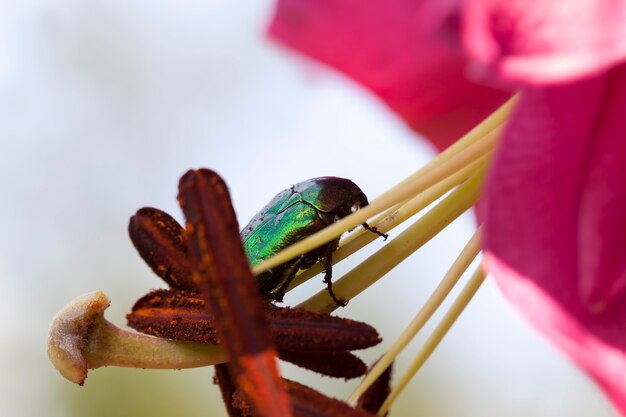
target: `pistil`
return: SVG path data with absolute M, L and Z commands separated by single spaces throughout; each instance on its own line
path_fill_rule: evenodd
M 88 370 L 104 366 L 117 366 L 137 368 L 166 369 L 181 369 L 212 365 L 226 361 L 226 356 L 221 346 L 207 343 L 181 342 L 146 336 L 121 330 L 104 318 L 104 312 L 111 303 L 103 292 L 94 292 L 76 298 L 63 308 L 54 318 L 50 327 L 48 345 L 48 355 L 55 367 L 70 381 L 82 385 L 87 376 Z

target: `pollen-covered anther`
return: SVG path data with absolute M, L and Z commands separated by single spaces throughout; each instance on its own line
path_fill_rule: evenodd
M 290 397 L 293 416 L 296 417 L 321 416 L 328 417 L 374 417 L 374 415 L 362 409 L 356 409 L 351 407 L 345 402 L 332 398 L 328 397 L 317 391 L 306 386 L 290 380 L 283 379 L 285 386 Z M 243 416 L 257 417 L 261 415 L 255 408 L 253 404 L 247 399 L 242 391 L 238 389 L 233 396 L 233 403 L 241 412 Z
M 163 289 L 154 291 L 139 299 L 134 305 L 131 313 L 127 315 L 128 325 L 138 331 L 155 336 L 177 340 L 211 343 L 220 343 L 221 339 L 214 318 L 204 310 L 204 301 L 198 294 L 186 291 L 168 290 Z
M 301 367 L 329 376 L 344 378 L 354 378 L 364 374 L 367 366 L 349 351 L 370 347 L 380 342 L 380 337 L 374 328 L 364 323 L 328 315 L 306 311 L 302 309 L 280 308 L 267 303 L 263 309 L 280 358 Z M 214 343 L 221 343 L 222 339 L 213 315 L 205 311 L 204 300 L 195 292 L 160 289 L 152 292 L 138 300 L 132 311 L 127 317 L 129 326 L 141 332 L 155 336 L 179 340 Z
M 356 350 L 370 347 L 378 344 L 381 340 L 376 330 L 368 324 L 325 314 L 317 313 L 298 308 L 280 308 L 269 304 L 265 310 L 266 317 L 274 334 L 277 346 L 286 349 L 302 351 L 317 351 Z
M 192 279 L 192 269 L 190 263 L 187 239 L 183 228 L 174 218 L 165 212 L 155 208 L 145 207 L 138 211 L 130 220 L 128 228 L 130 238 L 138 252 L 154 273 L 160 277 L 171 287 L 182 290 L 194 290 Z

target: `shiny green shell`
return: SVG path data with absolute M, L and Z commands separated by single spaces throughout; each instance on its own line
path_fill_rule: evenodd
M 351 213 L 355 209 L 367 205 L 367 198 L 358 186 L 348 179 L 333 177 L 319 177 L 299 183 L 279 193 L 241 230 L 242 241 L 250 263 L 253 266 L 270 257 L 281 250 L 309 236 Z M 257 278 L 262 294 L 267 295 L 293 276 L 284 277 L 285 271 L 281 266 L 258 276 Z M 320 255 L 313 250 L 309 259 L 305 259 L 304 266 L 315 263 Z

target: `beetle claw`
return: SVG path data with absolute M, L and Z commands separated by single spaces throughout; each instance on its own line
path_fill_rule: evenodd
M 327 285 L 327 289 L 331 297 L 336 304 L 341 307 L 345 307 L 348 303 L 348 300 L 339 299 L 334 292 L 332 286 L 332 253 L 334 249 L 333 245 L 327 245 L 327 253 L 325 257 L 325 272 L 324 281 Z
M 349 301 L 347 300 L 341 299 L 337 297 L 333 290 L 332 280 L 326 277 L 325 276 L 324 281 L 327 285 L 327 290 L 329 294 L 333 300 L 338 306 L 343 307 L 347 306 L 347 305 Z
M 388 234 L 380 232 L 375 226 L 368 226 L 370 225 L 366 222 L 362 223 L 362 225 L 366 230 L 367 230 L 378 235 L 379 236 L 383 237 L 384 241 L 386 241 L 388 237 Z

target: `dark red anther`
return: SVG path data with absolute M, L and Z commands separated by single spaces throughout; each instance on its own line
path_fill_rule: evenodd
M 195 288 L 192 279 L 192 273 L 186 236 L 182 227 L 168 214 L 155 208 L 145 207 L 138 211 L 130 220 L 128 228 L 131 240 L 142 258 L 146 262 L 156 275 L 160 277 L 172 288 L 183 290 L 191 290 Z
M 168 290 L 162 289 L 153 291 L 138 300 L 133 307 L 131 313 L 127 315 L 128 325 L 138 331 L 155 336 L 178 340 L 211 343 L 220 343 L 221 339 L 218 331 L 215 316 L 206 312 L 204 300 L 196 293 L 186 291 Z
M 226 185 L 219 175 L 209 169 L 189 170 L 180 180 L 178 199 L 187 220 L 186 232 L 189 242 L 191 257 L 194 267 L 193 282 L 215 317 L 230 359 L 229 368 L 241 389 L 263 416 L 282 417 L 291 415 L 288 397 L 285 393 L 279 376 L 271 334 L 264 316 L 263 304 L 240 239 L 238 224 Z
M 384 402 L 391 392 L 390 384 L 393 364 L 391 364 L 374 382 L 363 394 L 358 401 L 357 408 L 365 410 L 374 414 L 376 414 Z M 387 412 L 385 416 L 389 413 Z
M 320 374 L 337 378 L 341 378 L 350 379 L 359 377 L 365 374 L 367 368 L 363 361 L 349 352 L 345 351 L 321 352 L 303 352 L 283 350 L 279 348 L 279 355 L 281 359 L 303 368 L 311 370 Z
M 230 374 L 229 367 L 227 364 L 219 364 L 215 366 L 215 371 L 214 382 L 219 386 L 226 409 L 229 417 L 245 417 L 242 411 L 236 407 L 235 407 L 233 398 L 235 393 L 238 389 L 236 383 Z
M 280 308 L 269 304 L 266 308 L 266 317 L 270 321 L 276 340 L 276 344 L 284 349 L 302 351 L 318 351 L 357 350 L 377 345 L 381 340 L 376 330 L 371 326 L 365 323 L 337 317 L 326 314 L 312 312 L 299 308 Z
M 328 376 L 344 378 L 354 378 L 364 375 L 366 367 L 361 360 L 347 351 L 371 346 L 379 342 L 378 334 L 370 325 L 356 321 L 298 309 L 280 308 L 266 303 L 264 309 L 280 358 L 300 366 Z M 217 329 L 216 317 L 206 312 L 204 299 L 194 292 L 162 289 L 153 291 L 137 301 L 127 316 L 129 326 L 141 332 L 156 336 L 179 340 L 212 343 L 221 343 L 220 333 Z
M 285 379 L 286 387 L 291 399 L 293 417 L 375 417 L 375 415 L 361 409 L 356 409 L 351 407 L 346 403 L 326 396 L 315 390 L 301 384 Z M 256 408 L 252 405 L 241 391 L 237 391 L 234 396 L 234 405 L 239 408 L 244 416 L 256 417 L 261 415 Z

